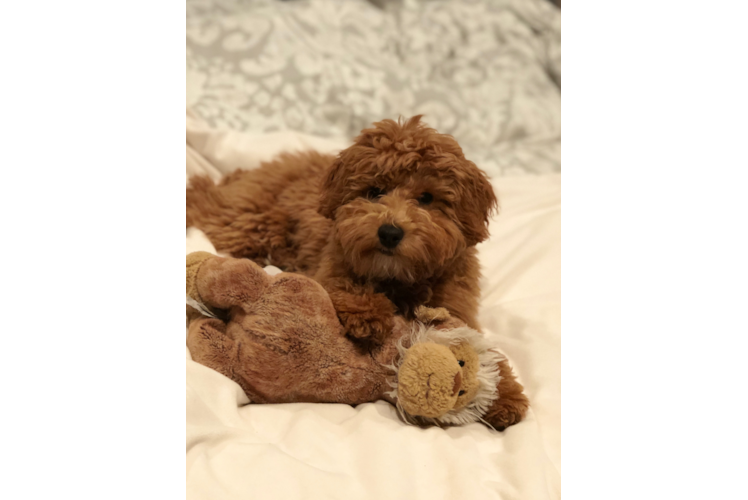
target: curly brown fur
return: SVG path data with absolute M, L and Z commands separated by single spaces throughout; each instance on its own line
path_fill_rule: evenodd
M 312 276 L 327 290 L 348 335 L 377 345 L 390 333 L 395 313 L 411 318 L 417 306 L 443 307 L 473 328 L 478 328 L 477 319 L 480 274 L 475 245 L 488 237 L 488 220 L 498 203 L 485 174 L 465 158 L 457 141 L 422 124 L 419 115 L 404 122 L 385 120 L 364 131 L 336 157 L 317 153 L 285 154 L 255 170 L 234 172 L 215 186 L 208 178 L 193 178 L 187 192 L 187 226 L 195 226 L 204 231 L 218 251 Z M 378 230 L 387 224 L 402 229 L 402 239 L 392 249 L 385 246 Z

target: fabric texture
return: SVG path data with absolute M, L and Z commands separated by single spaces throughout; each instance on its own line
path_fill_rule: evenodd
M 560 11 L 544 0 L 394 1 L 334 0 L 298 0 L 287 2 L 272 0 L 187 0 L 187 103 L 213 127 L 256 133 L 292 130 L 323 137 L 350 139 L 376 120 L 423 114 L 426 122 L 441 132 L 454 135 L 469 158 L 492 176 L 556 172 L 560 170 Z
M 483 272 L 480 322 L 485 332 L 509 359 L 532 404 L 526 419 L 502 432 L 493 431 L 479 423 L 446 429 L 410 427 L 398 419 L 396 409 L 384 401 L 356 406 L 325 404 L 252 405 L 237 383 L 191 360 L 187 350 L 187 490 L 189 499 L 303 498 L 308 499 L 463 499 L 560 499 L 560 175 L 498 177 L 492 180 L 503 210 L 490 224 L 491 238 L 478 246 Z M 305 140 L 332 147 L 331 142 L 294 133 L 277 132 L 271 141 L 262 135 L 216 130 L 188 116 L 188 147 L 194 150 L 193 162 L 188 155 L 188 172 L 197 173 L 207 165 L 205 173 L 214 176 L 232 170 L 235 162 L 251 168 L 287 148 L 302 148 Z M 215 251 L 200 230 L 187 229 L 187 251 Z M 253 152 L 246 160 L 241 160 L 243 151 Z

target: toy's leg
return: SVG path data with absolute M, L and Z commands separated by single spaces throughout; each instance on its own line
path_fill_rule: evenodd
M 215 370 L 233 380 L 232 362 L 236 359 L 237 344 L 226 336 L 226 324 L 215 318 L 201 318 L 191 322 L 188 332 L 187 341 L 187 346 L 194 361 Z
M 247 306 L 255 302 L 264 292 L 269 283 L 269 275 L 255 263 L 247 259 L 240 259 L 213 257 L 206 260 L 200 265 L 195 282 L 196 291 L 201 302 L 210 307 L 220 309 L 229 309 L 234 306 Z
M 496 400 L 483 418 L 486 421 L 498 430 L 503 430 L 507 427 L 520 422 L 524 417 L 529 407 L 529 400 L 523 393 L 523 386 L 517 381 L 512 369 L 506 360 L 499 362 L 501 379 L 498 386 L 499 398 Z

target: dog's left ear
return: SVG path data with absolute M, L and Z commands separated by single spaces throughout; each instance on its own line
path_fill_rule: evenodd
M 493 189 L 484 172 L 468 161 L 472 170 L 476 171 L 477 175 L 472 175 L 463 181 L 464 190 L 461 203 L 462 212 L 460 216 L 464 234 L 468 246 L 472 246 L 487 239 L 489 235 L 488 228 L 489 219 L 499 210 L 498 201 Z

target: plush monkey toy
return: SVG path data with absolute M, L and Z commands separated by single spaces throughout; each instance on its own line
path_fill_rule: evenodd
M 187 312 L 189 323 L 187 343 L 194 361 L 220 372 L 240 385 L 252 403 L 308 402 L 358 404 L 383 399 L 395 405 L 404 422 L 422 425 L 456 425 L 480 421 L 499 430 L 519 422 L 524 416 L 529 404 L 507 361 L 482 334 L 451 317 L 445 309 L 419 308 L 416 322 L 410 322 L 398 317 L 393 333 L 386 342 L 374 351 L 367 350 L 346 336 L 327 293 L 318 283 L 302 275 L 283 273 L 272 276 L 250 260 L 218 257 L 203 251 L 187 255 Z

